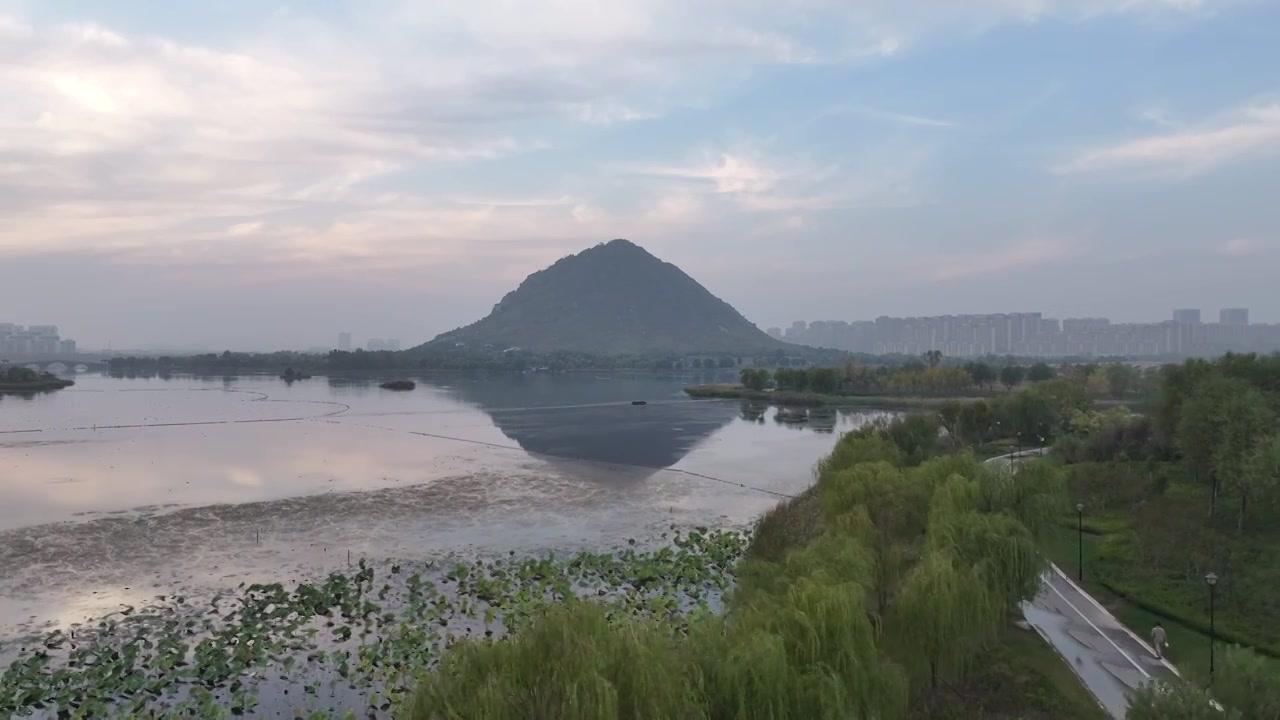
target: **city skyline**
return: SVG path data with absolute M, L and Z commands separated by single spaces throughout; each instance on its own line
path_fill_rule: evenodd
M 768 327 L 768 335 L 791 343 L 878 355 L 893 354 L 915 355 L 935 350 L 951 356 L 970 357 L 1005 355 L 1028 357 L 1108 356 L 1154 357 L 1207 357 L 1229 352 L 1280 352 L 1280 323 L 1251 323 L 1248 308 L 1221 308 L 1216 322 L 1203 322 L 1200 308 L 1173 309 L 1168 320 L 1144 323 L 1114 323 L 1106 317 L 1074 318 L 1049 318 L 1038 312 L 1024 312 L 903 317 L 882 316 L 872 320 L 842 321 L 838 320 L 794 321 L 786 327 Z

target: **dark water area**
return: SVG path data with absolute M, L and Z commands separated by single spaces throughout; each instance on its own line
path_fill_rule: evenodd
M 290 383 L 268 376 L 127 379 L 82 374 L 75 387 L 55 393 L 0 400 L 0 644 L 31 633 L 89 620 L 166 595 L 209 596 L 247 581 L 293 583 L 313 579 L 358 561 L 609 548 L 653 539 L 672 526 L 743 528 L 783 497 L 800 492 L 811 482 L 811 468 L 840 435 L 885 413 L 824 410 L 790 412 L 729 401 L 691 401 L 680 391 L 692 378 L 650 375 L 578 374 L 482 377 L 423 375 L 412 393 L 380 390 L 377 377 L 321 377 Z

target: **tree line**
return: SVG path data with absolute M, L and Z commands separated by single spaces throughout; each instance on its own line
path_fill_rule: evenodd
M 1026 383 L 1040 383 L 1061 377 L 1078 385 L 1091 395 L 1121 399 L 1137 396 L 1153 388 L 1159 381 L 1158 371 L 1145 372 L 1125 363 L 1098 364 L 1088 363 L 1054 367 L 1042 362 L 1026 365 L 1011 363 L 996 365 L 983 361 L 972 361 L 953 366 L 944 365 L 942 356 L 935 351 L 926 354 L 922 361 L 914 361 L 898 366 L 861 364 L 851 361 L 835 367 L 779 367 L 773 370 L 757 367 L 740 369 L 740 383 L 753 391 L 773 390 L 854 396 L 871 395 L 947 396 L 978 392 L 990 393 L 999 386 L 1008 392 Z
M 809 491 L 769 512 L 760 522 L 724 613 L 675 614 L 663 621 L 633 619 L 603 603 L 572 601 L 549 610 L 501 641 L 461 641 L 423 681 L 409 716 L 421 720 L 462 716 L 478 718 L 774 718 L 869 717 L 888 719 L 928 716 L 937 708 L 964 709 L 981 690 L 967 684 L 986 670 L 983 659 L 999 650 L 1015 607 L 1035 594 L 1044 564 L 1035 545 L 1065 506 L 1060 474 L 1047 464 L 1028 467 L 1018 481 L 965 452 L 944 455 L 935 417 L 920 414 L 846 434 L 819 467 L 817 482 Z

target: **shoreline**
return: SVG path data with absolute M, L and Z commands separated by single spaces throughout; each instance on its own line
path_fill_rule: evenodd
M 749 389 L 737 384 L 704 384 L 687 386 L 683 391 L 692 399 L 733 399 L 762 402 L 785 407 L 852 407 L 898 409 L 937 410 L 949 403 L 969 403 L 977 401 L 992 401 L 1013 393 L 999 393 L 987 395 L 927 396 L 875 395 L 831 395 L 806 392 L 784 391 L 758 391 Z M 1135 398 L 1105 398 L 1093 400 L 1095 407 L 1102 409 L 1124 406 L 1135 410 L 1141 408 L 1142 400 Z
M 9 394 L 19 395 L 53 391 L 63 389 L 74 385 L 75 381 L 60 379 L 42 380 L 37 382 L 21 383 L 14 383 L 0 382 L 0 395 Z
M 875 395 L 862 396 L 836 395 L 788 391 L 756 391 L 737 385 L 693 385 L 685 388 L 684 392 L 690 397 L 696 399 L 735 399 L 765 402 L 775 405 L 797 407 L 819 407 L 824 406 L 923 409 L 936 409 L 950 402 L 967 402 L 990 399 L 986 397 L 955 396 L 933 397 Z

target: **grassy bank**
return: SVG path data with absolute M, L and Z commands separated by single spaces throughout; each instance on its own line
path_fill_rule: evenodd
M 1266 527 L 1241 534 L 1227 518 L 1209 522 L 1205 486 L 1190 482 L 1181 463 L 1084 463 L 1067 467 L 1069 492 L 1086 505 L 1083 540 L 1084 587 L 1133 630 L 1144 637 L 1158 620 L 1166 627 L 1170 638 L 1170 659 L 1194 671 L 1207 671 L 1209 632 L 1209 592 L 1204 576 L 1213 569 L 1220 577 L 1215 600 L 1215 624 L 1218 642 L 1240 644 L 1272 657 L 1280 657 L 1280 600 L 1274 592 L 1280 585 L 1280 528 Z M 1044 548 L 1053 561 L 1074 577 L 1077 571 L 1079 547 L 1075 516 L 1065 517 Z
M 756 391 L 737 384 L 691 385 L 684 390 L 691 398 L 710 399 L 738 399 L 765 402 L 777 405 L 805 407 L 826 406 L 897 409 L 937 409 L 950 402 L 967 402 L 978 398 L 950 397 L 917 397 L 902 395 L 839 395 L 779 390 Z
M 735 567 L 736 588 L 720 613 L 694 612 L 640 620 L 604 604 L 572 602 L 549 608 L 514 635 L 500 641 L 465 641 L 444 658 L 438 671 L 425 676 L 408 716 L 415 719 L 458 718 L 772 718 L 871 717 L 891 719 L 980 718 L 989 720 L 1102 718 L 1102 714 L 1068 667 L 1036 634 L 1013 624 L 1018 604 L 1038 589 L 1042 564 L 1035 540 L 1051 529 L 1065 506 L 1060 481 L 1052 468 L 1035 469 L 1035 482 L 1016 483 L 968 453 L 931 458 L 939 451 L 937 426 L 930 415 L 846 435 L 819 467 L 814 487 L 780 505 L 760 520 L 744 560 Z

